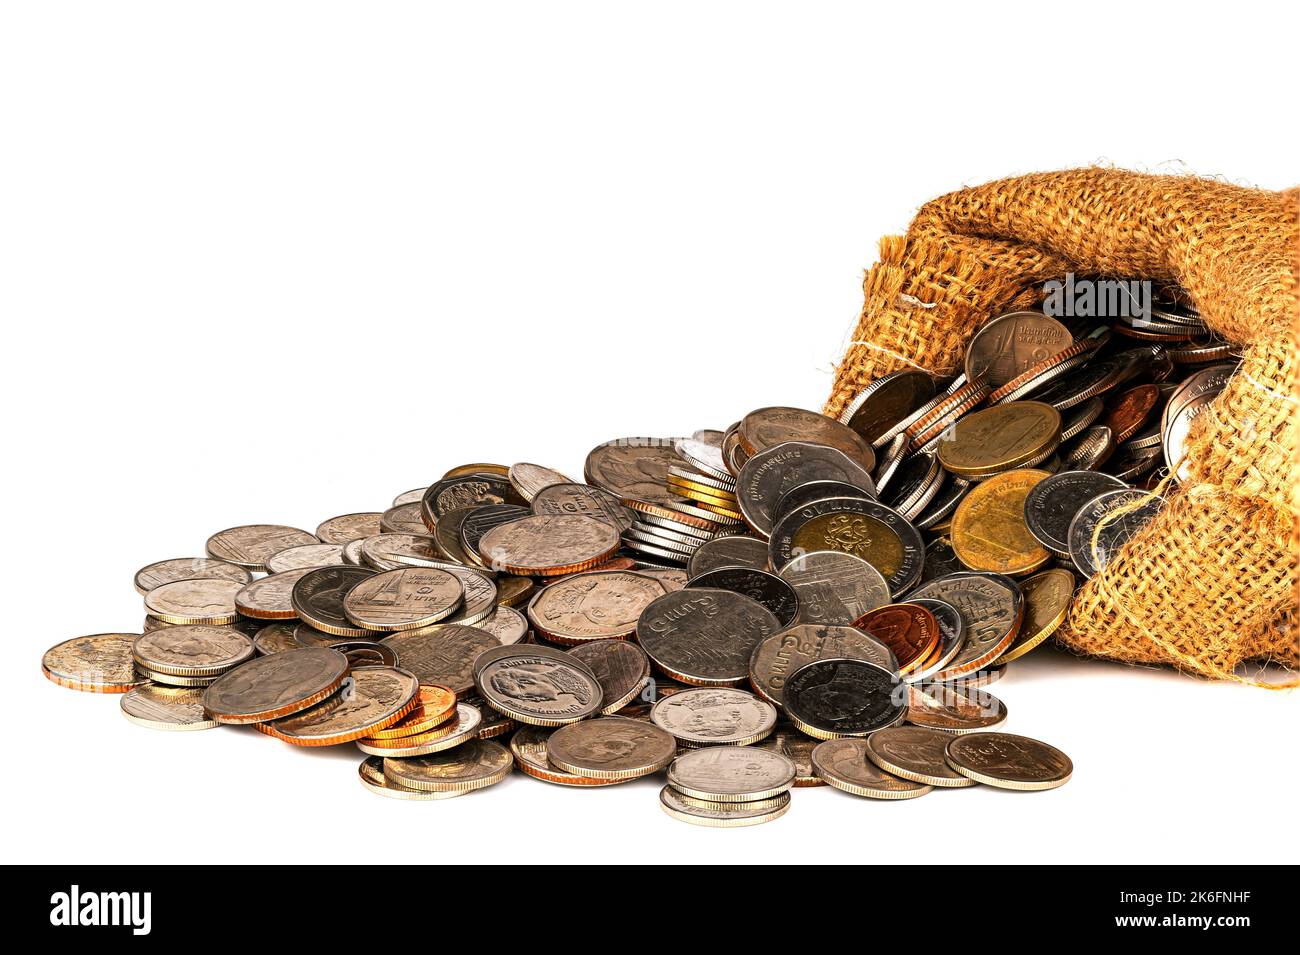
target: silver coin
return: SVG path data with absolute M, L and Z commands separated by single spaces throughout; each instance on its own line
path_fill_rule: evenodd
M 361 540 L 358 544 L 359 554 L 361 563 L 376 570 L 385 571 L 408 567 L 440 566 L 446 562 L 431 536 L 423 534 L 381 533 Z
M 316 529 L 316 535 L 323 544 L 345 544 L 349 541 L 374 535 L 380 533 L 379 525 L 383 515 L 379 512 L 359 512 L 337 516 L 322 522 Z
M 397 507 L 408 504 L 419 503 L 429 488 L 426 486 L 417 488 L 401 493 L 394 498 L 390 506 Z
M 769 749 L 731 746 L 711 746 L 684 753 L 676 757 L 668 768 L 668 783 L 680 793 L 697 799 L 737 803 L 770 798 L 786 792 L 793 786 L 797 772 L 794 762 L 782 754 Z
M 1141 490 L 1125 488 L 1103 493 L 1085 503 L 1071 521 L 1067 534 L 1070 556 L 1077 568 L 1087 577 L 1094 576 L 1107 566 L 1121 548 L 1161 510 L 1165 503 L 1162 497 Z
M 662 698 L 652 706 L 651 720 L 688 747 L 723 745 L 743 746 L 764 738 L 772 732 L 777 720 L 777 709 L 769 703 L 746 691 L 727 687 L 692 687 Z
M 528 634 L 528 621 L 524 615 L 512 607 L 496 605 L 490 615 L 473 625 L 495 636 L 503 646 L 514 645 L 524 641 Z
M 792 511 L 816 501 L 837 497 L 861 498 L 867 500 L 877 500 L 876 495 L 861 488 L 841 481 L 820 480 L 798 485 L 783 494 L 774 511 L 774 523 Z
M 660 804 L 665 813 L 677 820 L 700 826 L 715 828 L 745 827 L 767 823 L 779 818 L 788 811 L 791 798 L 788 792 L 766 800 L 754 800 L 746 802 L 718 802 L 696 799 L 683 795 L 671 786 L 665 786 L 660 793 Z
M 761 641 L 781 629 L 779 621 L 767 608 L 747 597 L 731 591 L 699 588 L 688 588 L 668 593 L 652 601 L 641 614 L 636 629 L 637 638 L 648 655 L 664 672 L 684 682 L 705 686 L 723 686 L 741 683 L 747 678 L 749 662 L 755 648 Z
M 1005 575 L 962 571 L 935 579 L 919 586 L 908 596 L 908 600 L 925 599 L 941 600 L 955 607 L 961 613 L 964 629 L 964 639 L 960 650 L 943 671 L 935 675 L 935 679 L 947 680 L 970 674 L 989 665 L 1001 655 L 1012 642 L 1023 618 L 1024 600 L 1019 586 Z
M 1106 491 L 1122 489 L 1125 485 L 1122 481 L 1110 475 L 1088 470 L 1067 470 L 1047 477 L 1034 486 L 1025 498 L 1024 510 L 1026 525 L 1033 536 L 1045 547 L 1057 555 L 1069 556 L 1068 532 L 1070 523 L 1083 505 Z
M 698 588 L 727 590 L 744 595 L 764 606 L 775 616 L 782 627 L 789 627 L 798 616 L 799 598 L 793 587 L 783 578 L 765 571 L 746 567 L 722 567 L 704 574 L 688 583 L 688 588 Z
M 862 465 L 838 449 L 796 441 L 788 441 L 752 455 L 741 469 L 737 481 L 736 499 L 747 523 L 761 534 L 771 535 L 775 521 L 777 504 L 788 491 L 799 485 L 821 480 L 836 480 L 856 486 L 874 496 L 876 489 L 869 472 Z
M 888 584 L 878 570 L 868 562 L 851 554 L 835 551 L 814 551 L 794 558 L 782 568 L 780 575 L 794 590 L 799 600 L 798 622 L 809 624 L 838 625 L 848 626 L 872 609 L 888 604 L 892 600 Z
M 252 580 L 252 576 L 247 569 L 225 561 L 208 558 L 176 558 L 151 563 L 137 571 L 134 578 L 135 589 L 142 595 L 164 584 L 184 579 L 201 578 L 225 579 L 245 584 Z
M 344 563 L 344 545 L 340 544 L 323 543 L 302 545 L 286 549 L 268 558 L 266 564 L 267 572 L 272 575 L 290 571 Z
M 926 372 L 902 370 L 884 376 L 869 384 L 842 412 L 839 420 L 873 443 L 894 425 L 933 398 L 936 391 L 936 380 Z
M 617 496 L 604 489 L 576 483 L 552 484 L 540 490 L 534 497 L 531 503 L 532 512 L 537 515 L 576 515 L 590 517 L 613 526 L 621 532 L 631 527 L 634 520 L 633 512 L 622 504 Z
M 699 545 L 691 557 L 688 567 L 688 577 L 695 577 L 721 567 L 749 567 L 761 570 L 767 570 L 768 550 L 766 543 L 758 538 L 738 535 L 722 535 L 708 540 Z
M 871 634 L 850 626 L 837 626 L 798 624 L 767 638 L 756 647 L 750 661 L 749 670 L 750 683 L 759 695 L 778 706 L 784 705 L 784 687 L 794 672 L 809 663 L 826 659 L 847 659 L 864 660 L 891 672 L 898 672 L 898 663 L 891 649 Z

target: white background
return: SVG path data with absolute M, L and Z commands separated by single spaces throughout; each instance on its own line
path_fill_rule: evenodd
M 939 792 L 905 804 L 862 800 L 828 789 L 798 790 L 788 816 L 764 828 L 719 832 L 682 825 L 661 814 L 651 782 L 583 793 L 516 777 L 488 792 L 440 803 L 402 803 L 371 796 L 355 780 L 356 751 L 302 752 L 248 731 L 152 733 L 121 718 L 117 698 L 70 692 L 42 679 L 37 663 L 46 646 L 81 633 L 139 629 L 144 611 L 130 578 L 145 562 L 200 553 L 206 536 L 233 523 L 282 522 L 309 528 L 341 512 L 377 508 L 461 462 L 532 460 L 579 474 L 586 450 L 607 438 L 719 428 L 764 403 L 819 407 L 860 302 L 861 271 L 926 198 L 1003 175 L 1098 162 L 1283 188 L 1295 182 L 1294 7 L 1276 4 L 1091 4 L 1085 15 L 1036 4 L 343 4 L 249 3 L 6 4 L 0 24 L 0 300 L 5 323 L 5 581 L 9 675 L 0 703 L 7 742 L 3 854 L 24 861 L 528 861 L 564 845 L 565 861 L 1248 861 L 1280 856 L 1299 783 L 1296 697 L 1036 651 L 992 689 L 1010 706 L 1008 729 L 1055 742 L 1075 759 L 1076 779 L 1055 793 Z M 403 838 L 354 840 L 350 833 L 388 831 Z

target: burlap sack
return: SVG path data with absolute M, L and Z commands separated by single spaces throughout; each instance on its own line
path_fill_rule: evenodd
M 836 417 L 868 381 L 906 366 L 948 376 L 959 371 L 970 334 L 989 317 L 1033 303 L 1041 282 L 1072 272 L 1179 283 L 1189 293 L 1208 324 L 1224 338 L 1244 347 L 1242 368 L 1192 431 L 1190 478 L 1180 487 L 1168 481 L 1159 490 L 1170 503 L 1098 576 L 1081 587 L 1060 638 L 1078 652 L 1143 664 L 1169 664 L 1208 678 L 1240 678 L 1239 665 L 1252 660 L 1299 665 L 1297 552 L 1300 548 L 1300 431 L 1298 337 L 1300 333 L 1300 191 L 1266 192 L 1198 178 L 1092 168 L 1011 178 L 945 195 L 923 206 L 905 236 L 882 239 L 880 262 L 865 274 L 863 309 L 824 411 Z

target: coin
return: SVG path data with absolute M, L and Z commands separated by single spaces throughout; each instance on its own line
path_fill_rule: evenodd
M 991 387 L 997 388 L 1071 345 L 1074 337 L 1062 323 L 1040 312 L 1022 312 L 1004 314 L 989 321 L 972 338 L 965 360 L 965 371 L 968 381 L 983 380 Z
M 386 779 L 408 788 L 431 792 L 470 792 L 491 786 L 505 778 L 509 774 L 512 763 L 510 754 L 498 744 L 488 741 L 472 740 L 454 749 L 424 756 L 401 758 L 385 757 L 383 769 Z
M 419 503 L 428 489 L 426 485 L 401 493 L 394 498 L 390 506 L 395 507 L 406 504 Z
M 1020 401 L 998 405 L 972 413 L 955 423 L 948 440 L 940 442 L 937 453 L 938 459 L 944 468 L 960 477 L 980 479 L 1001 472 L 1031 465 L 1046 458 L 1058 444 L 1061 427 L 1061 414 L 1050 405 L 1037 401 Z
M 1050 476 L 1045 470 L 1017 469 L 994 476 L 974 486 L 957 508 L 952 519 L 951 536 L 953 550 L 963 565 L 973 570 L 997 572 L 1014 576 L 1029 573 L 1047 562 L 1052 555 L 1027 528 L 1025 514 L 1027 496 L 1035 486 Z
M 505 476 L 482 473 L 469 473 L 444 478 L 429 487 L 420 503 L 420 514 L 424 527 L 435 528 L 443 516 L 451 511 L 486 504 L 512 504 L 525 506 L 529 503 L 522 498 Z M 423 528 L 409 532 L 419 534 Z
M 1103 423 L 1110 428 L 1117 443 L 1122 443 L 1137 433 L 1151 416 L 1161 398 L 1161 387 L 1155 384 L 1143 384 L 1127 390 L 1113 397 L 1106 405 L 1106 413 Z
M 129 721 L 152 729 L 174 731 L 193 731 L 214 728 L 219 724 L 206 716 L 202 703 L 203 688 L 161 686 L 153 684 L 145 684 L 133 688 L 122 695 L 120 707 L 124 715 Z
M 965 639 L 961 649 L 946 669 L 934 675 L 934 680 L 945 681 L 972 674 L 992 664 L 1011 644 L 1018 630 L 1024 611 L 1023 596 L 1014 581 L 1002 575 L 981 573 L 959 572 L 927 582 L 911 593 L 909 597 L 941 600 L 957 608 L 961 615 L 965 629 Z
M 289 548 L 274 555 L 267 560 L 266 565 L 268 573 L 274 575 L 291 571 L 345 563 L 344 554 L 344 544 L 305 544 Z
M 668 770 L 668 782 L 678 793 L 698 799 L 728 803 L 740 803 L 771 798 L 789 791 L 795 781 L 797 770 L 793 760 L 773 750 L 747 746 L 712 746 L 684 753 L 672 760 Z
M 297 621 L 284 623 L 274 623 L 260 629 L 253 639 L 254 651 L 260 655 L 275 653 L 301 646 L 294 637 Z
M 1007 715 L 1006 705 L 988 692 L 971 687 L 957 687 L 940 684 L 909 687 L 909 702 L 906 722 L 954 734 L 963 734 L 995 728 L 1005 722 Z
M 344 545 L 350 541 L 376 535 L 381 533 L 380 523 L 384 513 L 378 512 L 356 512 L 333 517 L 324 521 L 316 528 L 315 535 L 322 543 Z M 409 505 L 394 505 L 397 507 Z
M 510 749 L 517 767 L 529 776 L 559 785 L 586 788 L 613 785 L 622 780 L 580 776 L 558 768 L 549 762 L 548 739 L 556 730 L 531 726 L 522 726 L 511 736 Z
M 747 460 L 737 479 L 736 499 L 745 521 L 759 533 L 769 537 L 778 518 L 778 505 L 789 492 L 800 486 L 821 481 L 838 481 L 861 489 L 867 496 L 875 497 L 876 489 L 869 468 L 841 449 L 796 441 L 788 441 L 760 451 Z
M 867 500 L 877 500 L 875 493 L 842 481 L 820 480 L 797 485 L 782 495 L 775 508 L 774 517 L 778 520 L 791 512 L 814 502 L 830 498 L 845 497 Z
M 848 659 L 827 659 L 807 664 L 792 674 L 784 688 L 784 701 L 787 715 L 800 730 L 818 739 L 828 739 L 849 736 L 863 736 L 899 722 L 906 712 L 906 700 L 897 675 L 872 663 Z
M 442 564 L 445 556 L 437 548 L 434 538 L 428 535 L 384 533 L 363 539 L 359 546 L 361 562 L 370 567 L 382 571 L 398 569 L 402 567 L 435 566 Z
M 252 640 L 231 628 L 202 625 L 186 625 L 166 628 L 141 635 L 133 642 L 132 653 L 137 665 L 160 674 L 197 677 L 215 677 L 253 657 L 254 650 Z
M 235 594 L 234 601 L 238 613 L 246 617 L 261 620 L 292 619 L 298 617 L 291 600 L 293 585 L 313 568 L 311 567 L 286 571 L 259 578 L 245 585 Z
M 1135 489 L 1124 488 L 1105 492 L 1091 499 L 1082 506 L 1071 521 L 1067 534 L 1071 559 L 1085 576 L 1092 577 L 1105 568 L 1123 546 L 1158 513 L 1164 504 L 1164 499 L 1157 495 Z
M 563 726 L 550 736 L 547 743 L 549 761 L 561 769 L 576 775 L 619 780 L 635 779 L 661 771 L 673 761 L 677 750 L 676 741 L 671 734 L 648 722 L 614 716 L 606 716 Z
M 768 407 L 752 411 L 741 420 L 737 433 L 740 443 L 748 454 L 752 455 L 784 443 L 794 441 L 833 448 L 843 452 L 869 472 L 875 465 L 875 455 L 870 443 L 846 425 L 813 411 L 788 407 Z
M 683 589 L 688 581 L 687 573 L 679 569 L 647 566 L 644 562 L 638 562 L 637 571 L 660 582 L 667 591 L 675 591 Z
M 418 686 L 414 708 L 400 719 L 386 727 L 369 730 L 365 738 L 372 740 L 389 740 L 409 737 L 426 733 L 456 717 L 457 696 L 448 688 L 430 684 Z
M 502 645 L 513 645 L 521 642 L 528 636 L 528 621 L 525 616 L 511 606 L 497 605 L 489 616 L 473 625 L 497 638 Z
M 780 575 L 793 588 L 799 599 L 798 620 L 803 623 L 849 625 L 868 611 L 890 602 L 889 586 L 879 571 L 868 562 L 851 554 L 837 551 L 815 551 L 795 557 L 782 568 Z
M 667 591 L 656 579 L 631 571 L 592 571 L 571 576 L 543 587 L 528 603 L 527 617 L 546 638 L 564 643 L 627 637 L 632 635 L 643 610 Z
M 719 482 L 725 487 L 735 488 L 735 478 L 727 469 L 721 446 L 721 439 L 716 443 L 691 438 L 678 440 L 673 443 L 674 450 L 682 460 L 698 473 Z
M 334 649 L 344 654 L 348 659 L 350 667 L 354 669 L 363 666 L 382 666 L 395 667 L 398 663 L 396 653 L 389 648 L 377 642 L 364 640 L 342 640 L 329 645 Z
M 621 503 L 618 497 L 603 489 L 576 483 L 550 485 L 538 492 L 531 502 L 532 513 L 539 515 L 562 515 L 585 516 L 613 526 L 620 533 L 630 528 L 634 519 L 632 512 Z
M 947 743 L 946 760 L 953 769 L 979 782 L 999 788 L 1030 791 L 1057 788 L 1070 780 L 1073 769 L 1071 759 L 1057 748 L 1030 738 L 1004 733 L 979 732 L 954 737 Z
M 463 795 L 461 792 L 427 792 L 402 786 L 386 778 L 383 773 L 383 756 L 369 756 L 358 766 L 358 776 L 363 786 L 372 792 L 390 798 L 413 801 L 438 801 Z
M 419 684 L 413 673 L 396 667 L 372 666 L 352 669 L 342 689 L 331 697 L 308 709 L 270 723 L 266 728 L 269 734 L 294 745 L 307 746 L 337 745 L 359 739 L 393 724 L 415 709 Z
M 439 517 L 432 533 L 437 548 L 447 560 L 462 565 L 479 566 L 481 559 L 477 560 L 466 552 L 462 543 L 460 531 L 462 524 L 473 510 L 473 506 L 465 508 L 459 508 L 448 511 Z
M 145 596 L 145 606 L 149 613 L 168 623 L 177 624 L 201 624 L 222 625 L 235 622 L 239 616 L 234 597 L 245 586 L 236 581 L 216 578 L 195 578 L 174 581 L 152 589 Z
M 347 658 L 333 649 L 318 647 L 303 647 L 255 658 L 225 673 L 205 690 L 203 701 L 206 714 L 220 723 L 248 724 L 272 720 L 304 710 L 334 693 L 342 684 L 348 670 Z
M 681 460 L 670 442 L 652 438 L 622 438 L 599 446 L 591 451 L 586 460 L 583 473 L 589 482 L 613 494 L 626 505 L 631 501 L 667 505 L 674 501 L 674 497 L 667 489 L 668 467 L 677 465 Z
M 1043 479 L 1031 488 L 1024 501 L 1024 517 L 1027 528 L 1039 543 L 1058 556 L 1069 556 L 1068 530 L 1071 520 L 1083 505 L 1103 492 L 1123 488 L 1123 482 L 1112 476 L 1092 471 L 1063 471 Z
M 444 479 L 470 475 L 508 476 L 508 466 L 494 463 L 471 463 L 457 466 L 450 469 L 443 475 Z
M 699 546 L 691 556 L 687 569 L 688 577 L 692 578 L 721 567 L 749 567 L 766 570 L 768 561 L 768 549 L 766 544 L 757 538 L 737 535 L 723 535 L 706 541 Z
M 576 722 L 597 712 L 601 707 L 603 691 L 593 672 L 578 660 L 563 653 L 548 653 L 541 648 L 519 646 L 503 648 L 486 663 L 476 666 L 475 682 L 479 692 L 492 707 L 515 720 L 532 725 L 555 726 Z
M 251 570 L 264 570 L 266 560 L 280 552 L 294 546 L 321 542 L 315 536 L 303 530 L 281 525 L 260 524 L 232 527 L 212 535 L 206 543 L 205 549 L 208 556 Z
M 343 563 L 356 566 L 362 564 L 361 547 L 369 538 L 351 541 L 342 546 Z
M 653 723 L 671 734 L 685 746 L 694 747 L 727 745 L 732 746 L 746 746 L 767 737 L 776 725 L 777 711 L 771 704 L 746 691 L 725 687 L 693 687 L 661 698 L 653 705 L 650 716 Z
M 1104 408 L 1101 398 L 1093 398 L 1071 410 L 1069 418 L 1063 417 L 1061 436 L 1061 441 L 1065 442 L 1079 435 L 1099 419 Z
M 146 681 L 136 673 L 132 648 L 134 642 L 141 634 L 121 633 L 104 633 L 78 637 L 62 642 L 47 650 L 42 659 L 42 672 L 49 680 L 63 687 L 87 692 L 110 693 L 124 693 Z
M 660 793 L 660 807 L 672 818 L 695 825 L 716 828 L 730 828 L 751 826 L 770 822 L 787 813 L 790 803 L 790 796 L 787 792 L 768 800 L 724 803 L 693 799 L 678 792 L 671 786 L 665 786 Z
M 423 518 L 422 505 L 418 504 L 408 504 L 390 508 L 382 514 L 379 524 L 379 531 L 383 533 L 396 533 L 416 535 L 427 533 L 427 526 Z
M 589 517 L 570 515 L 531 516 L 492 529 L 480 540 L 480 553 L 489 567 L 515 574 L 549 576 L 570 573 L 588 568 L 609 558 L 618 549 L 620 542 L 618 532 L 609 525 Z
M 492 528 L 511 523 L 521 518 L 531 516 L 532 512 L 529 508 L 511 504 L 494 504 L 472 507 L 460 522 L 460 542 L 465 553 L 476 565 L 487 566 L 478 551 L 479 544 L 485 534 Z
M 498 578 L 496 604 L 514 608 L 527 602 L 537 590 L 537 585 L 531 578 L 513 575 L 502 575 Z M 598 570 L 628 569 L 636 563 L 628 559 L 615 558 L 594 567 Z
M 924 559 L 924 569 L 919 583 L 926 583 L 934 579 L 965 570 L 953 551 L 950 539 L 946 537 L 936 537 L 926 545 Z
M 897 673 L 906 676 L 921 669 L 940 645 L 941 635 L 937 621 L 933 613 L 923 605 L 912 603 L 889 604 L 872 610 L 853 623 L 854 628 L 867 632 L 889 647 L 897 660 Z
M 693 587 L 668 593 L 652 602 L 642 613 L 636 627 L 637 639 L 652 661 L 666 673 L 683 682 L 703 686 L 723 686 L 742 683 L 747 677 L 749 660 L 756 646 L 781 628 L 779 621 L 768 609 L 749 598 L 731 591 Z
M 340 565 L 311 569 L 294 584 L 291 596 L 292 605 L 300 618 L 315 629 L 339 637 L 368 637 L 371 631 L 351 623 L 344 610 L 344 598 L 354 586 L 376 575 L 374 570 L 361 567 Z
M 866 758 L 867 739 L 855 738 L 839 738 L 819 742 L 812 751 L 812 766 L 818 777 L 833 787 L 858 796 L 883 799 L 909 799 L 931 792 L 931 786 L 898 777 L 884 771 Z
M 868 759 L 882 769 L 901 778 L 928 785 L 945 788 L 966 788 L 975 784 L 975 780 L 953 770 L 945 759 L 945 748 L 954 737 L 950 734 L 920 726 L 896 726 L 875 732 L 866 739 L 865 751 Z
M 904 370 L 885 375 L 868 385 L 842 412 L 839 420 L 861 435 L 867 442 L 873 442 L 893 425 L 913 412 L 935 396 L 935 378 L 925 372 Z
M 401 632 L 384 638 L 380 642 L 397 653 L 401 666 L 415 674 L 421 684 L 434 684 L 447 687 L 460 697 L 474 689 L 474 663 L 479 654 L 486 650 L 501 647 L 499 641 L 491 634 L 474 627 L 456 624 L 440 624 L 418 630 Z
M 541 491 L 550 486 L 558 484 L 573 484 L 572 479 L 557 471 L 540 465 L 525 463 L 516 463 L 509 468 L 508 473 L 509 480 L 521 497 L 530 502 Z
M 960 651 L 965 639 L 965 623 L 958 608 L 944 601 L 925 598 L 912 598 L 908 602 L 921 606 L 933 614 L 939 627 L 940 642 L 918 667 L 907 675 L 907 682 L 915 683 L 927 680 L 947 667 Z
M 714 589 L 731 591 L 745 596 L 767 608 L 784 628 L 790 626 L 797 617 L 799 606 L 798 596 L 792 586 L 780 577 L 761 570 L 742 567 L 724 567 L 709 572 L 689 582 L 688 587 L 692 589 Z
M 788 724 L 779 724 L 766 739 L 750 745 L 747 749 L 766 749 L 783 755 L 795 765 L 796 773 L 793 784 L 794 788 L 804 788 L 825 785 L 822 779 L 815 774 L 810 757 L 817 742 Z
M 135 589 L 142 595 L 163 584 L 185 579 L 202 578 L 224 579 L 246 584 L 252 577 L 248 570 L 225 561 L 208 558 L 175 558 L 152 563 L 137 571 L 134 578 Z
M 939 531 L 944 530 L 951 524 L 950 518 L 970 488 L 971 482 L 946 473 L 934 496 L 921 513 L 911 520 L 917 528 Z
M 749 663 L 749 680 L 755 691 L 762 697 L 778 706 L 784 705 L 784 689 L 791 675 L 806 664 L 825 659 L 855 659 L 870 662 L 892 672 L 897 672 L 898 664 L 893 651 L 874 635 L 848 626 L 797 624 L 766 638 L 755 649 Z
M 408 736 L 392 738 L 363 737 L 355 741 L 357 748 L 368 755 L 401 758 L 423 756 L 452 749 L 474 740 L 482 725 L 483 718 L 479 710 L 471 704 L 461 702 L 456 704 L 455 718 L 447 720 L 426 731 Z
M 906 458 L 890 485 L 888 494 L 884 495 L 883 501 L 909 520 L 917 518 L 937 494 L 947 475 L 939 465 L 933 452 L 921 452 Z
M 618 639 L 603 639 L 583 643 L 567 651 L 591 670 L 600 685 L 602 692 L 600 713 L 611 714 L 623 708 L 640 694 L 650 676 L 649 658 L 638 645 L 630 641 Z
M 815 551 L 837 551 L 851 554 L 868 562 L 882 574 L 892 593 L 900 593 L 911 587 L 920 576 L 924 559 L 924 546 L 920 534 L 905 518 L 886 506 L 873 501 L 850 498 L 830 498 L 811 503 L 782 517 L 774 530 L 769 544 L 771 565 L 779 571 L 797 555 Z
M 436 567 L 456 577 L 462 587 L 463 595 L 459 610 L 442 622 L 450 624 L 454 623 L 469 626 L 478 626 L 492 616 L 495 611 L 500 594 L 497 584 L 487 576 L 491 572 L 445 563 L 437 563 Z
M 1005 663 L 1023 656 L 1046 640 L 1064 621 L 1068 613 L 1075 583 L 1074 575 L 1068 569 L 1054 568 L 1025 579 L 1020 585 L 1025 599 L 1025 612 L 1023 621 L 1015 641 L 998 659 L 997 663 Z
M 903 434 L 898 436 L 886 446 L 880 463 L 874 475 L 874 484 L 878 495 L 892 484 L 894 478 L 899 471 L 907 455 L 909 449 L 908 434 Z
M 344 611 L 350 621 L 358 626 L 370 631 L 399 631 L 427 627 L 448 617 L 462 604 L 463 588 L 457 577 L 445 570 L 421 567 L 406 568 L 378 573 L 359 582 L 348 591 L 343 600 Z

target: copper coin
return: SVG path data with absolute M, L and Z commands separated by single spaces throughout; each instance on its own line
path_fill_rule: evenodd
M 621 544 L 618 532 L 607 524 L 589 517 L 561 515 L 557 516 L 531 516 L 492 529 L 480 540 L 480 553 L 489 567 L 515 574 L 547 576 L 569 573 L 595 565 L 611 557 Z
M 549 760 L 548 739 L 557 730 L 524 725 L 515 732 L 510 741 L 510 748 L 517 767 L 527 775 L 553 784 L 583 788 L 613 785 L 621 780 L 586 777 L 567 772 L 553 765 Z
M 906 675 L 922 667 L 939 645 L 941 636 L 938 623 L 933 613 L 925 607 L 915 603 L 898 603 L 877 608 L 868 612 L 854 622 L 853 626 L 874 636 L 892 650 L 897 659 L 899 675 Z
M 414 675 L 400 667 L 372 666 L 352 669 L 343 688 L 331 697 L 305 710 L 277 720 L 266 726 L 268 734 L 291 744 L 310 747 L 336 745 L 359 739 L 396 722 L 415 708 L 419 685 Z
M 342 684 L 348 670 L 347 657 L 331 649 L 318 647 L 304 647 L 255 658 L 234 668 L 206 688 L 203 699 L 205 712 L 220 723 L 248 724 L 275 719 L 304 710 L 334 693 Z
M 234 599 L 236 608 L 243 616 L 261 620 L 292 619 L 298 617 L 292 602 L 292 593 L 295 583 L 313 568 L 309 567 L 271 574 L 248 583 L 236 593 Z
M 381 534 L 380 523 L 384 515 L 379 512 L 358 512 L 332 517 L 322 522 L 316 529 L 316 535 L 321 542 L 329 544 L 345 544 L 350 541 Z
M 542 588 L 530 601 L 527 610 L 528 620 L 549 639 L 573 643 L 631 636 L 644 609 L 668 591 L 656 579 L 631 571 L 594 571 L 572 575 Z
M 63 687 L 87 692 L 110 693 L 124 693 L 148 681 L 136 672 L 132 648 L 140 634 L 118 633 L 105 633 L 76 637 L 58 644 L 46 651 L 42 660 L 42 672 L 49 680 Z
M 449 688 L 433 685 L 421 684 L 418 689 L 415 709 L 399 720 L 384 728 L 372 731 L 367 735 L 367 739 L 378 740 L 403 738 L 426 733 L 454 718 L 456 714 L 457 697 Z
M 1112 430 L 1116 443 L 1122 443 L 1135 434 L 1152 415 L 1157 406 L 1161 396 L 1160 386 L 1153 384 L 1145 384 L 1127 390 L 1114 397 L 1107 405 L 1103 423 Z
M 225 561 L 208 558 L 178 558 L 155 562 L 142 568 L 135 574 L 134 586 L 142 596 L 162 584 L 184 579 L 199 578 L 217 578 L 246 583 L 252 579 L 252 575 L 244 568 Z
M 289 547 L 320 542 L 315 536 L 303 530 L 281 525 L 260 524 L 232 527 L 212 535 L 206 543 L 206 552 L 210 557 L 253 570 L 264 570 L 266 560 Z
M 1013 312 L 992 319 L 975 334 L 968 349 L 965 366 L 968 381 L 984 380 L 991 388 L 997 388 L 1070 346 L 1073 340 L 1072 334 L 1062 323 L 1040 312 Z

